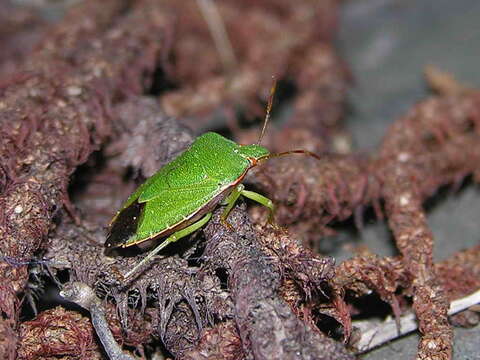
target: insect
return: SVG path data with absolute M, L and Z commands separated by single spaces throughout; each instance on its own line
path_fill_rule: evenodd
M 273 219 L 274 206 L 271 200 L 260 194 L 245 189 L 242 181 L 250 169 L 269 158 L 295 153 L 304 153 L 318 158 L 318 156 L 305 150 L 296 150 L 273 154 L 260 144 L 264 134 L 270 115 L 275 88 L 275 84 L 271 90 L 262 131 L 256 144 L 240 145 L 216 133 L 208 132 L 197 138 L 188 149 L 162 168 L 137 189 L 127 200 L 111 221 L 105 245 L 106 249 L 124 248 L 157 238 L 165 239 L 132 269 L 125 274 L 124 279 L 128 278 L 160 251 L 169 244 L 189 235 L 202 227 L 210 220 L 213 210 L 220 204 L 225 206 L 221 219 L 226 222 L 227 217 L 241 195 L 268 207 L 270 213 L 269 220 Z

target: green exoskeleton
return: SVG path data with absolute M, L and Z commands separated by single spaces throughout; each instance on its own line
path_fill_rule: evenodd
M 304 153 L 315 157 L 319 156 L 304 150 L 296 150 L 272 155 L 265 147 L 260 145 L 270 114 L 274 90 L 273 86 L 263 127 L 257 144 L 247 145 L 240 145 L 216 133 L 210 132 L 203 134 L 194 141 L 191 146 L 175 159 L 163 167 L 136 190 L 126 201 L 111 222 L 105 245 L 107 249 L 120 247 L 125 248 L 155 238 L 165 239 L 139 263 L 123 276 L 128 278 L 160 251 L 169 244 L 191 234 L 202 227 L 210 220 L 213 210 L 220 204 L 225 206 L 222 217 L 226 221 L 229 213 L 241 195 L 270 208 L 270 219 L 272 219 L 274 208 L 272 201 L 260 194 L 244 189 L 242 181 L 249 170 L 268 158 L 294 153 Z

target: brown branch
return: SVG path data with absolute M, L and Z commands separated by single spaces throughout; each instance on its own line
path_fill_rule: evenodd
M 397 246 L 402 254 L 405 265 L 412 277 L 413 297 L 413 307 L 419 320 L 419 329 L 423 336 L 419 345 L 418 358 L 426 359 L 436 356 L 443 359 L 450 359 L 452 355 L 452 347 L 453 333 L 448 321 L 447 314 L 449 304 L 433 270 L 433 236 L 427 224 L 425 214 L 421 206 L 421 200 L 414 182 L 410 181 L 410 175 L 407 170 L 402 172 L 401 167 L 393 168 L 391 175 L 385 178 L 386 206 L 389 219 L 389 223 L 395 237 Z
M 260 236 L 254 229 L 245 213 L 235 210 L 229 217 L 229 222 L 234 230 L 228 230 L 220 221 L 220 212 L 215 213 L 213 220 L 205 227 L 205 235 L 208 241 L 205 255 L 208 265 L 217 268 L 225 268 L 230 274 L 229 285 L 235 308 L 235 319 L 244 350 L 248 356 L 252 356 L 258 359 L 289 359 L 298 358 L 299 354 L 302 358 L 329 359 L 350 359 L 354 358 L 342 346 L 319 332 L 315 332 L 295 316 L 287 304 L 279 295 L 278 291 L 281 284 L 281 270 L 271 257 L 267 256 L 261 249 L 257 240 Z
M 60 293 L 62 297 L 77 304 L 90 312 L 92 324 L 101 343 L 110 360 L 134 360 L 134 357 L 124 353 L 119 345 L 115 340 L 107 322 L 105 311 L 101 302 L 92 289 L 87 284 L 79 282 L 71 282 L 64 287 Z
M 477 170 L 480 152 L 477 145 L 479 138 L 473 131 L 480 117 L 478 113 L 478 93 L 461 97 L 441 97 L 419 104 L 405 117 L 395 123 L 385 137 L 379 161 L 379 175 L 383 184 L 382 192 L 390 226 L 392 230 L 405 267 L 412 278 L 413 300 L 413 307 L 419 320 L 419 329 L 423 336 L 419 345 L 418 356 L 422 358 L 430 358 L 435 355 L 445 359 L 451 359 L 453 333 L 447 317 L 449 302 L 433 268 L 433 236 L 428 226 L 422 204 L 425 197 L 431 194 L 433 190 L 444 184 Z
M 395 296 L 400 296 L 399 290 L 409 292 L 408 285 L 410 281 L 406 281 L 410 275 L 400 257 L 390 258 L 380 258 L 376 256 L 363 254 L 343 262 L 337 269 L 337 276 L 332 280 L 339 288 L 348 289 L 358 296 L 369 294 L 372 290 L 378 293 L 384 301 L 388 302 L 392 305 L 397 322 L 395 330 L 389 320 L 378 327 L 371 322 L 362 322 L 353 326 L 368 330 L 368 334 L 361 334 L 361 339 L 352 338 L 351 345 L 362 351 L 367 351 L 375 346 L 418 328 L 414 314 L 409 314 L 401 319 L 400 308 L 395 309 Z M 456 305 L 464 303 L 461 299 L 465 297 L 475 300 L 478 296 L 473 298 L 469 295 L 480 290 L 480 268 L 479 264 L 480 246 L 456 253 L 449 258 L 435 265 L 435 273 L 447 294 L 449 302 L 456 300 L 455 306 L 450 307 L 449 313 L 451 320 L 454 313 L 465 309 L 465 305 L 461 308 Z M 463 316 L 456 323 L 461 326 L 470 326 L 471 322 L 478 323 L 478 316 Z M 389 334 L 382 334 L 384 325 Z M 369 339 L 377 337 L 374 343 L 370 343 Z M 464 312 L 453 317 L 458 318 Z

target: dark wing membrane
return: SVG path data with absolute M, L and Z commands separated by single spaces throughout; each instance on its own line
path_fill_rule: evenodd
M 136 234 L 139 222 L 146 204 L 135 201 L 119 212 L 115 219 L 110 226 L 105 245 L 106 248 L 114 248 L 125 244 L 132 235 Z

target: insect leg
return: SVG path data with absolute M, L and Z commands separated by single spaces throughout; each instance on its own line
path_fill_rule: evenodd
M 224 200 L 224 204 L 227 205 L 221 217 L 222 221 L 226 222 L 226 220 L 230 212 L 243 191 L 244 191 L 244 185 L 242 184 L 237 185 L 228 197 Z
M 208 213 L 202 218 L 196 222 L 174 233 L 167 238 L 159 245 L 154 249 L 131 270 L 124 275 L 125 280 L 133 274 L 140 268 L 144 265 L 151 260 L 151 258 L 164 248 L 169 244 L 174 242 L 182 238 L 191 234 L 202 227 L 209 221 L 212 216 L 212 213 Z
M 269 215 L 268 222 L 273 225 L 274 214 L 275 208 L 273 203 L 271 200 L 264 196 L 255 192 L 241 189 L 241 195 L 246 197 L 261 204 L 269 209 Z

